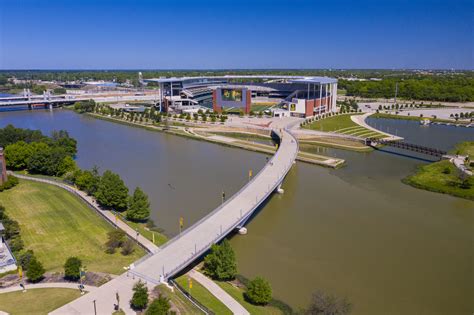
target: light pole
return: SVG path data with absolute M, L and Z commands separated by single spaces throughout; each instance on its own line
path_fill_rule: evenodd
M 94 314 L 97 315 L 96 306 L 96 300 L 93 300 L 94 308 Z

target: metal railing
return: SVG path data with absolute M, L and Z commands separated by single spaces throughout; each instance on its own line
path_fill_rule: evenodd
M 235 224 L 220 232 L 214 240 L 194 252 L 190 257 L 174 268 L 167 272 L 164 272 L 163 276 L 167 279 L 174 275 L 198 257 L 205 253 L 213 244 L 217 243 L 243 222 L 247 220 L 260 205 L 279 185 L 293 165 L 293 161 L 295 160 L 298 153 L 299 146 L 297 141 L 293 134 L 285 127 L 285 131 L 293 138 L 292 140 L 297 146 L 292 158 L 292 163 L 290 163 L 278 177 L 274 184 L 269 187 L 266 193 L 259 199 L 257 199 L 252 208 L 239 218 L 238 219 Z M 259 171 L 256 176 L 245 185 L 241 189 L 225 202 L 216 208 L 211 212 L 196 222 L 189 228 L 166 243 L 161 249 L 163 249 L 169 246 L 201 224 L 203 222 L 218 212 L 235 198 L 258 178 L 261 173 L 273 163 L 276 153 L 263 168 Z M 282 138 L 282 135 L 278 134 L 278 131 L 273 131 Z
M 169 282 L 175 287 L 187 298 L 197 307 L 206 314 L 210 315 L 214 315 L 215 313 L 202 304 L 196 299 L 186 290 L 180 285 L 175 281 L 172 279 L 170 279 Z

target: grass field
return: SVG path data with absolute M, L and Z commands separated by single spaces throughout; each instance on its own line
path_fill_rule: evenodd
M 414 187 L 436 192 L 449 194 L 455 196 L 472 200 L 474 200 L 474 176 L 469 177 L 469 181 L 472 187 L 468 189 L 464 189 L 458 186 L 461 182 L 458 175 L 459 171 L 453 164 L 446 160 L 444 160 L 420 167 L 414 175 L 409 176 L 402 181 L 405 183 L 414 186 Z M 444 173 L 449 169 L 449 174 Z
M 62 271 L 65 260 L 71 256 L 77 256 L 82 260 L 88 271 L 94 271 L 118 274 L 123 273 L 123 268 L 145 254 L 144 250 L 136 245 L 134 252 L 128 256 L 124 256 L 118 252 L 114 254 L 106 254 L 104 245 L 107 239 L 107 233 L 114 228 L 74 195 L 56 186 L 24 180 L 20 180 L 20 184 L 15 188 L 0 193 L 0 203 L 4 205 L 9 216 L 19 222 L 21 229 L 21 235 L 27 249 L 32 249 L 47 271 Z
M 380 133 L 376 132 L 361 126 L 352 121 L 351 118 L 352 115 L 347 114 L 343 114 L 322 119 L 311 123 L 307 125 L 303 126 L 303 128 L 314 130 L 329 132 L 333 132 L 342 134 L 347 135 L 363 137 L 372 137 L 376 138 L 385 137 Z
M 186 274 L 175 279 L 177 283 L 187 290 L 192 296 L 202 304 L 217 314 L 232 314 L 232 312 L 220 301 L 198 282 L 194 278 L 192 281 L 192 289 L 189 289 L 188 277 Z
M 252 315 L 257 315 L 282 314 L 282 311 L 280 309 L 270 306 L 257 306 L 250 303 L 245 300 L 244 296 L 244 292 L 242 289 L 235 286 L 228 282 L 215 282 L 223 289 L 237 301 Z
M 52 311 L 77 298 L 80 296 L 80 290 L 59 288 L 47 288 L 45 289 L 30 289 L 24 293 L 20 291 L 0 294 L 0 310 L 13 315 L 27 314 L 32 315 L 47 314 Z
M 193 304 L 178 290 L 171 291 L 167 286 L 162 284 L 157 287 L 159 293 L 164 295 L 165 297 L 169 298 L 170 302 L 174 307 L 178 309 L 179 314 L 205 314 Z
M 276 103 L 255 103 L 251 105 L 251 110 L 255 112 L 263 111 L 268 109 L 274 106 L 275 106 Z
M 465 141 L 467 142 L 462 142 L 456 145 L 455 149 L 453 151 L 454 154 L 464 155 L 468 155 L 472 162 L 473 159 L 474 161 L 474 141 Z

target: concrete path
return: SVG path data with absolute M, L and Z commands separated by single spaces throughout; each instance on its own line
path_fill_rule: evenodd
M 25 286 L 26 290 L 34 289 L 55 288 L 59 288 L 74 289 L 79 290 L 78 286 L 80 285 L 78 283 L 62 282 L 56 282 L 54 283 L 46 283 L 26 284 Z M 0 290 L 0 294 L 11 292 L 21 291 L 24 289 L 19 286 L 19 285 L 16 285 L 5 288 L 1 288 Z M 88 292 L 92 292 L 98 288 L 94 286 L 84 285 L 84 290 Z
M 64 189 L 74 194 L 87 203 L 87 204 L 104 218 L 115 226 L 119 228 L 129 235 L 129 237 L 141 244 L 145 249 L 151 253 L 155 253 L 159 251 L 159 247 L 154 244 L 146 238 L 139 234 L 137 236 L 137 232 L 123 221 L 115 217 L 114 213 L 108 210 L 103 210 L 97 203 L 94 198 L 81 191 L 73 186 L 65 184 L 65 183 L 49 179 L 42 178 L 25 175 L 18 174 L 14 173 L 13 175 L 21 179 L 29 180 L 54 185 Z
M 192 270 L 187 274 L 197 281 L 213 294 L 217 298 L 228 308 L 232 311 L 233 314 L 246 315 L 251 314 L 247 310 L 232 297 L 213 281 L 202 274 L 194 270 Z
M 237 193 L 185 231 L 168 242 L 150 257 L 138 263 L 131 269 L 128 277 L 124 274 L 114 279 L 92 292 L 56 310 L 51 314 L 87 314 L 95 300 L 98 308 L 98 314 L 110 314 L 115 298 L 116 291 L 120 296 L 122 301 L 129 301 L 132 294 L 132 287 L 139 278 L 146 282 L 150 288 L 170 278 L 208 250 L 211 245 L 219 241 L 248 218 L 259 205 L 277 188 L 292 166 L 298 151 L 298 145 L 296 139 L 286 130 L 279 131 L 282 137 L 279 149 L 266 166 L 248 183 Z M 122 304 L 122 308 L 126 314 L 134 314 L 129 305 Z
M 392 141 L 403 140 L 403 138 L 392 134 L 381 131 L 372 127 L 366 123 L 365 119 L 374 113 L 365 113 L 367 114 L 359 115 L 351 115 L 351 120 L 355 123 L 367 129 L 386 135 L 387 137 L 384 138 L 384 140 Z

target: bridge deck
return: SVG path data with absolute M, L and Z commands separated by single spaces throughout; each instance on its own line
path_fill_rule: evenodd
M 111 312 L 115 298 L 115 292 L 119 292 L 121 299 L 131 295 L 131 288 L 134 282 L 140 278 L 147 281 L 149 286 L 159 283 L 160 278 L 167 279 L 183 269 L 203 253 L 209 249 L 211 245 L 219 241 L 248 218 L 269 195 L 279 186 L 295 160 L 298 150 L 297 140 L 286 130 L 282 130 L 280 148 L 263 169 L 235 195 L 185 231 L 171 240 L 155 254 L 137 264 L 130 272 L 130 276 L 122 275 L 96 290 L 56 310 L 52 314 L 77 314 L 90 313 L 95 299 L 99 314 Z M 124 302 L 121 306 L 128 314 L 128 303 Z

